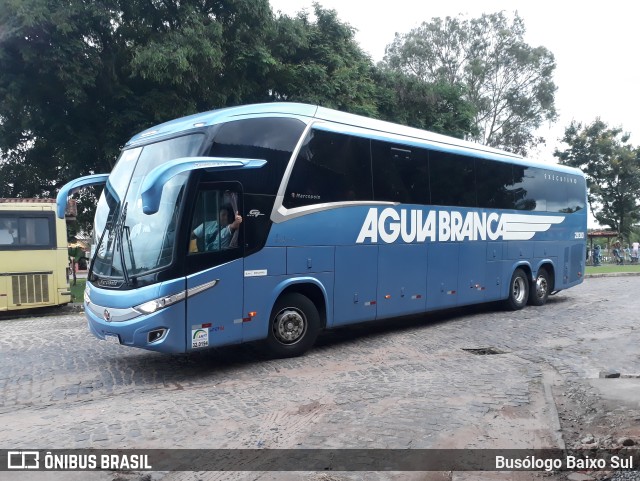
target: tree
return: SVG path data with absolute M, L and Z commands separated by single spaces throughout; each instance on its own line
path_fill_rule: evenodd
M 468 132 L 469 106 L 460 100 L 460 90 L 378 71 L 355 41 L 353 28 L 338 19 L 336 12 L 314 5 L 313 17 L 304 11 L 295 17 L 274 17 L 267 0 L 66 0 L 0 0 L 0 184 L 0 197 L 53 197 L 64 183 L 79 176 L 112 170 L 123 142 L 136 133 L 152 125 L 192 113 L 245 103 L 286 100 L 307 102 L 463 136 Z M 80 195 L 78 219 L 82 229 L 89 229 L 97 193 L 85 190 Z
M 441 83 L 428 83 L 414 76 L 409 76 L 399 72 L 377 67 L 373 75 L 377 88 L 377 105 L 379 118 L 410 126 L 460 138 L 475 134 L 474 116 L 475 111 L 472 105 L 463 99 L 463 89 L 459 86 Z
M 544 121 L 556 119 L 554 100 L 556 87 L 552 79 L 555 63 L 553 54 L 544 47 L 533 48 L 524 42 L 525 25 L 516 12 L 510 22 L 502 11 L 468 20 L 464 16 L 440 18 L 434 18 L 406 34 L 397 34 L 393 42 L 387 46 L 384 64 L 393 69 L 415 76 L 429 82 L 437 82 L 463 86 L 465 90 L 465 98 L 475 107 L 477 132 L 472 138 L 485 144 L 524 154 L 530 148 L 543 141 L 539 138 L 535 138 L 533 133 Z
M 568 148 L 561 150 L 556 149 L 554 156 L 558 158 L 560 163 L 581 169 L 586 175 L 588 187 L 588 200 L 592 212 L 599 223 L 618 231 L 624 238 L 628 239 L 634 224 L 640 220 L 640 205 L 638 201 L 640 188 L 640 149 L 629 144 L 630 135 L 619 128 L 609 128 L 607 124 L 598 118 L 588 126 L 574 121 L 566 129 L 562 141 L 567 144 Z
M 198 111 L 263 98 L 265 68 L 273 62 L 264 41 L 273 17 L 267 0 L 170 0 L 159 2 L 116 0 L 58 2 L 47 0 L 0 0 L 0 177 L 9 181 L 0 183 L 0 197 L 54 196 L 63 183 L 80 175 L 111 171 L 123 142 L 137 132 L 154 124 Z M 86 211 L 83 220 L 91 222 Z
M 277 62 L 271 74 L 269 87 L 271 99 L 311 103 L 362 115 L 377 116 L 376 95 L 376 85 L 372 77 L 372 62 L 355 41 L 354 30 L 351 26 L 339 20 L 335 11 L 324 9 L 317 2 L 314 6 L 314 20 L 305 10 L 292 17 L 282 15 L 277 19 L 275 31 L 271 41 L 271 51 Z
M 370 59 L 356 43 L 353 28 L 339 20 L 335 11 L 323 9 L 319 4 L 314 4 L 314 21 L 305 10 L 294 17 L 282 16 L 277 19 L 276 32 L 271 42 L 273 55 L 278 61 L 271 78 L 270 91 L 272 99 L 313 103 L 349 112 L 386 120 L 462 138 L 475 130 L 472 121 L 474 111 L 472 106 L 462 99 L 461 87 L 440 83 L 433 83 L 379 66 L 375 68 Z

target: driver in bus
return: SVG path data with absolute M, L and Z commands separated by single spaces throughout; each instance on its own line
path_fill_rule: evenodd
M 221 208 L 219 214 L 219 225 L 217 221 L 206 221 L 194 229 L 191 236 L 189 252 L 199 252 L 198 245 L 204 246 L 204 252 L 206 252 L 238 246 L 234 244 L 234 238 L 243 220 L 237 211 L 234 216 L 233 209 L 230 204 L 226 203 Z

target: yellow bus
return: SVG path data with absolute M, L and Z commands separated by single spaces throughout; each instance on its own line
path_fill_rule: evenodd
M 58 219 L 55 215 L 55 199 L 14 199 L 0 198 L 0 311 L 14 310 L 66 304 L 72 300 L 69 285 L 66 223 L 64 219 Z

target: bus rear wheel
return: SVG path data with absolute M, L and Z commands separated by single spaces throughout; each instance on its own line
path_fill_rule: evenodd
M 545 304 L 548 298 L 550 291 L 550 280 L 549 275 L 545 268 L 540 268 L 534 283 L 532 284 L 529 299 L 529 303 L 534 306 L 541 306 Z
M 508 299 L 507 297 L 506 304 L 507 308 L 511 310 L 518 310 L 523 308 L 527 304 L 529 296 L 529 282 L 526 274 L 524 270 L 517 268 L 513 274 L 509 286 Z
M 320 316 L 313 302 L 304 295 L 297 293 L 288 293 L 281 297 L 277 302 L 272 312 L 267 341 L 267 347 L 272 354 L 278 357 L 294 357 L 302 354 L 312 347 L 318 335 L 320 327 Z

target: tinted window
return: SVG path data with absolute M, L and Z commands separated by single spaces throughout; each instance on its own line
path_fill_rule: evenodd
M 540 211 L 546 211 L 546 203 L 545 199 L 540 197 L 541 184 L 540 169 L 529 168 L 521 166 L 514 166 L 513 170 L 514 174 L 514 182 L 515 208 L 519 210 Z
M 49 222 L 48 219 L 42 218 L 21 218 L 19 221 L 19 232 L 20 242 L 22 245 L 43 246 L 49 245 L 51 241 L 50 236 Z
M 382 201 L 421 204 L 429 204 L 430 200 L 428 176 L 428 164 L 426 151 L 417 148 L 377 141 L 372 141 L 371 145 L 373 172 L 374 200 Z
M 53 247 L 55 239 L 53 214 L 45 216 L 38 216 L 14 214 L 0 217 L 0 249 L 42 248 Z
M 242 170 L 234 171 L 233 177 L 242 183 L 244 191 L 248 193 L 275 195 L 282 180 L 283 174 L 295 148 L 305 128 L 305 124 L 299 120 L 287 118 L 259 118 L 234 121 L 221 125 L 215 135 L 213 143 L 208 155 L 213 156 L 258 159 L 267 160 L 267 164 L 259 169 Z
M 581 176 L 577 176 L 549 171 L 545 169 L 529 167 L 514 166 L 514 172 L 516 203 L 516 209 L 549 212 L 560 212 L 571 213 L 585 208 L 585 185 L 584 180 Z
M 514 209 L 514 204 L 515 200 L 513 191 L 514 187 L 512 165 L 501 162 L 483 159 L 476 159 L 476 177 L 477 197 L 478 207 L 484 208 L 501 209 Z
M 448 153 L 436 151 L 429 151 L 429 171 L 431 194 L 431 204 L 438 205 L 476 207 L 475 167 L 474 158 Z
M 586 183 L 584 177 L 578 176 L 570 176 L 571 181 L 569 182 L 568 189 L 568 201 L 567 212 L 575 212 L 586 208 Z
M 373 200 L 369 139 L 311 129 L 297 157 L 285 195 L 283 205 L 288 208 L 331 202 Z

